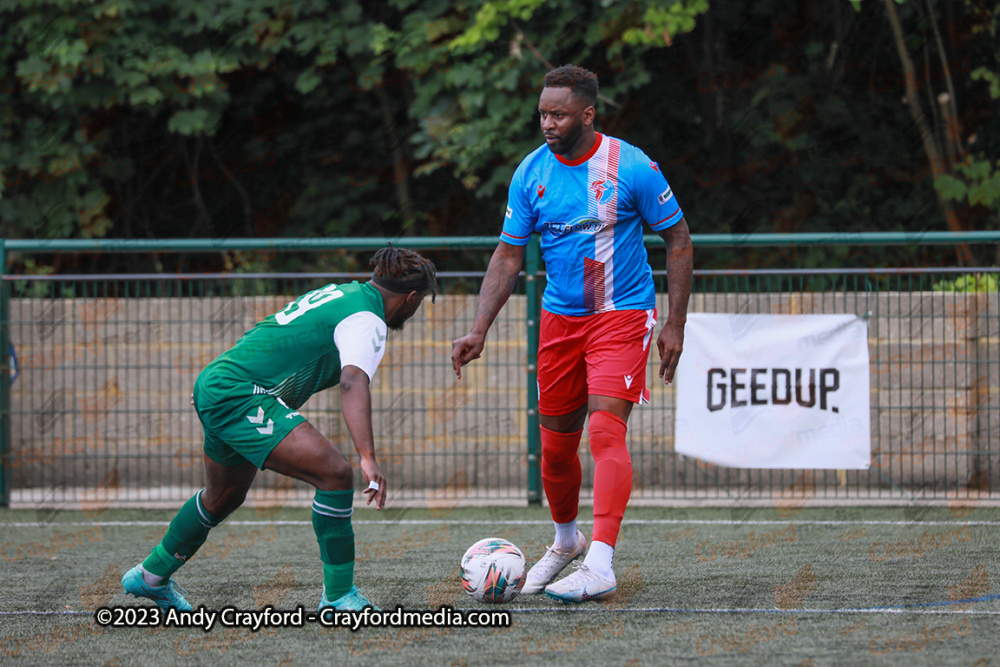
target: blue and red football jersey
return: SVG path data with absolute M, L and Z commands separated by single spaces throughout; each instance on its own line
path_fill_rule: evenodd
M 655 308 L 654 282 L 643 242 L 643 219 L 657 232 L 678 223 L 684 215 L 659 167 L 643 151 L 619 139 L 599 134 L 591 151 L 575 161 L 566 160 L 543 145 L 523 159 L 512 178 L 501 240 L 513 245 L 526 245 L 532 233 L 539 232 L 548 280 L 542 307 L 551 313 L 576 316 L 615 310 Z

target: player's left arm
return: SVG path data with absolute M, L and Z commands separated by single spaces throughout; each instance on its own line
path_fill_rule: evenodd
M 661 360 L 659 375 L 667 385 L 672 382 L 683 348 L 684 330 L 693 274 L 692 246 L 689 229 L 680 206 L 658 165 L 636 148 L 637 153 L 632 164 L 631 176 L 636 205 L 639 212 L 666 244 L 669 309 L 667 319 L 657 339 L 657 345 Z
M 341 370 L 340 386 L 342 413 L 352 440 L 361 460 L 361 466 L 366 482 L 377 482 L 378 490 L 368 488 L 363 492 L 369 494 L 367 505 L 375 499 L 377 509 L 383 509 L 386 496 L 386 481 L 376 461 L 371 413 L 370 381 L 366 372 L 356 366 L 348 365 Z
M 373 313 L 366 311 L 360 311 L 349 316 L 338 324 L 334 333 L 334 341 L 339 352 L 341 364 L 340 388 L 342 412 L 356 450 L 361 458 L 361 467 L 366 483 L 375 482 L 379 488 L 367 488 L 363 492 L 369 495 L 366 505 L 375 501 L 377 510 L 383 508 L 387 494 L 386 481 L 376 461 L 372 424 L 370 383 L 384 355 L 387 330 L 384 321 Z
M 664 241 L 667 249 L 667 267 L 669 310 L 667 319 L 657 339 L 657 345 L 661 360 L 659 375 L 668 385 L 672 380 L 682 352 L 689 297 L 692 285 L 693 265 L 693 250 L 689 229 L 684 216 L 675 224 L 657 232 Z

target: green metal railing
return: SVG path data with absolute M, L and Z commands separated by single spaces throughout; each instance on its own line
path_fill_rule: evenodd
M 306 290 L 360 274 L 252 274 L 0 275 L 0 340 L 4 378 L 12 377 L 16 357 L 20 375 L 12 382 L 0 382 L 0 504 L 95 503 L 100 497 L 122 503 L 180 503 L 201 485 L 200 430 L 187 403 L 189 387 L 200 368 L 256 321 Z M 1000 481 L 1000 365 L 997 294 L 969 295 L 935 291 L 933 286 L 963 273 L 998 269 L 914 269 L 697 271 L 691 312 L 807 312 L 871 314 L 873 467 L 871 471 L 806 471 L 815 494 L 828 498 L 910 502 L 986 494 Z M 386 359 L 373 386 L 377 437 L 398 496 L 418 502 L 542 502 L 535 359 L 543 277 L 537 238 L 527 249 L 525 271 L 514 296 L 491 331 L 484 357 L 468 367 L 466 381 L 456 384 L 447 361 L 451 340 L 470 328 L 481 272 L 441 272 L 439 304 L 426 305 L 404 332 L 392 336 Z M 657 387 L 653 406 L 635 410 L 628 435 L 636 473 L 635 501 L 672 502 L 682 499 L 736 503 L 780 497 L 803 485 L 803 471 L 721 469 L 678 457 L 672 450 L 673 389 Z M 0 240 L 0 266 L 5 272 L 11 254 L 270 251 L 373 250 L 385 245 L 386 238 L 353 239 L 85 240 Z M 696 248 L 999 244 L 1000 232 L 929 233 L 692 235 Z M 303 409 L 330 439 L 350 455 L 352 447 L 340 420 L 336 392 L 323 392 Z M 393 239 L 397 245 L 422 250 L 493 250 L 496 237 Z M 287 487 L 274 473 L 262 473 L 256 486 L 261 498 L 306 492 L 302 485 Z M 664 320 L 665 271 L 656 270 L 661 316 Z M 653 353 L 647 373 L 652 388 L 658 362 Z M 661 239 L 649 235 L 646 242 L 654 249 Z
M 196 239 L 96 239 L 92 240 L 70 239 L 28 240 L 2 239 L 2 245 L 7 251 L 32 253 L 49 252 L 212 252 L 230 250 L 273 250 L 277 251 L 300 250 L 370 250 L 382 247 L 388 242 L 412 249 L 493 249 L 498 242 L 495 236 L 472 237 L 398 237 L 390 239 L 377 237 L 338 238 Z M 705 234 L 692 234 L 692 242 L 698 247 L 774 247 L 847 245 L 851 246 L 995 244 L 1000 243 L 1000 231 L 945 232 L 918 231 L 914 232 L 887 232 L 857 233 L 851 232 L 813 233 Z M 660 236 L 646 235 L 643 240 L 647 245 L 661 243 Z

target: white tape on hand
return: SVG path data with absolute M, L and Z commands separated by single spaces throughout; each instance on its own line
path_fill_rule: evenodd
M 373 490 L 378 491 L 380 488 L 379 484 L 375 481 L 370 481 L 368 487 L 368 489 L 372 489 Z

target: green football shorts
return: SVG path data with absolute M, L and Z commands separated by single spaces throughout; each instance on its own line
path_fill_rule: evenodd
M 208 457 L 219 464 L 229 466 L 242 464 L 248 461 L 261 469 L 272 450 L 298 425 L 307 420 L 295 410 L 289 407 L 279 398 L 271 395 L 253 382 L 233 379 L 208 368 L 200 373 L 195 383 L 193 394 L 194 405 L 203 427 L 205 437 L 204 450 Z

